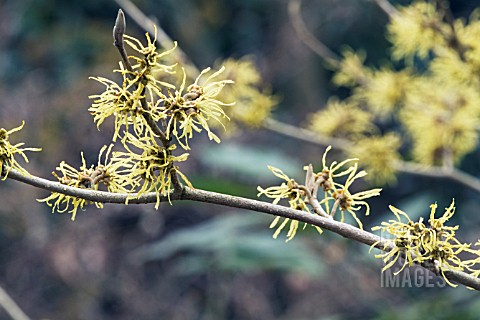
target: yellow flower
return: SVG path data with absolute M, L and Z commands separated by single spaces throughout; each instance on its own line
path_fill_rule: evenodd
M 226 71 L 219 76 L 220 79 L 230 79 L 234 81 L 235 85 L 225 87 L 219 95 L 219 99 L 223 101 L 235 101 L 234 108 L 229 108 L 225 111 L 231 119 L 227 131 L 228 134 L 235 134 L 238 130 L 238 126 L 242 125 L 255 128 L 260 126 L 270 115 L 274 107 L 278 104 L 279 98 L 271 94 L 271 90 L 265 83 L 256 67 L 252 57 L 247 56 L 238 60 L 234 59 L 228 59 L 221 62 L 221 65 L 225 66 Z
M 333 161 L 328 167 L 326 157 L 328 153 L 332 148 L 331 146 L 328 146 L 325 151 L 322 157 L 322 171 L 316 174 L 316 180 L 319 186 L 326 192 L 330 191 L 334 189 L 336 185 L 341 186 L 342 185 L 335 182 L 334 183 L 334 179 L 344 176 L 348 174 L 353 170 L 353 166 L 351 166 L 346 169 L 342 169 L 346 164 L 350 162 L 357 161 L 357 158 L 347 159 L 339 163 L 337 161 Z
M 327 203 L 329 199 L 334 201 L 332 209 L 330 213 L 333 217 L 335 215 L 337 208 L 340 208 L 342 214 L 340 222 L 344 222 L 344 211 L 349 212 L 355 220 L 361 229 L 363 229 L 363 225 L 356 215 L 355 211 L 361 210 L 361 205 L 367 209 L 365 215 L 369 215 L 370 211 L 370 207 L 364 199 L 379 195 L 382 189 L 378 188 L 355 193 L 353 194 L 348 190 L 354 181 L 367 175 L 368 174 L 364 171 L 357 172 L 358 165 L 356 162 L 351 168 L 349 175 L 344 185 L 337 183 L 334 184 L 340 187 L 332 189 L 330 195 L 324 198 L 320 203 Z
M 324 109 L 320 110 L 309 117 L 308 129 L 312 131 L 326 136 L 335 137 L 356 138 L 370 132 L 374 131 L 376 128 L 373 123 L 373 116 L 372 114 L 361 109 L 357 104 L 352 101 L 339 101 L 336 99 L 330 99 Z
M 92 95 L 88 98 L 95 99 L 88 111 L 93 115 L 98 128 L 109 116 L 115 116 L 115 126 L 113 140 L 114 142 L 120 134 L 123 125 L 126 132 L 131 125 L 136 135 L 143 135 L 144 131 L 150 133 L 150 135 L 154 135 L 143 116 L 144 113 L 149 113 L 154 121 L 158 121 L 166 116 L 158 111 L 158 105 L 160 102 L 159 98 L 154 97 L 154 94 L 151 90 L 149 96 L 144 93 L 145 86 L 141 84 L 137 86 L 137 83 L 131 81 L 123 74 L 124 79 L 121 87 L 116 83 L 108 79 L 101 77 L 90 77 L 93 79 L 105 85 L 106 87 L 105 91 L 98 95 Z M 147 97 L 149 97 L 148 103 L 149 107 L 145 110 L 142 106 L 142 100 L 147 102 Z
M 382 222 L 380 226 L 371 227 L 373 231 L 380 230 L 382 231 L 382 236 L 389 234 L 394 236 L 393 239 L 381 239 L 385 241 L 385 250 L 389 245 L 393 245 L 393 248 L 386 252 L 381 254 L 375 255 L 375 258 L 381 258 L 385 264 L 382 270 L 382 272 L 393 266 L 401 256 L 404 260 L 402 267 L 394 273 L 395 275 L 401 272 L 408 264 L 410 267 L 421 253 L 416 243 L 420 237 L 416 233 L 412 233 L 412 230 L 421 229 L 421 230 L 425 229 L 422 218 L 417 224 L 417 228 L 412 228 L 413 222 L 406 213 L 392 206 L 388 206 L 392 212 L 396 216 L 397 220 L 390 220 L 387 222 Z M 407 223 L 402 222 L 402 217 L 407 218 Z M 372 247 L 376 245 L 376 242 Z
M 172 155 L 172 151 L 176 149 L 176 145 L 171 145 L 167 148 L 158 145 L 155 140 L 149 137 L 137 137 L 127 132 L 122 142 L 128 152 L 114 152 L 112 156 L 112 162 L 128 168 L 126 180 L 133 186 L 137 196 L 153 190 L 157 193 L 157 200 L 155 208 L 158 209 L 161 195 L 169 195 L 172 187 L 172 175 L 176 173 L 180 175 L 185 183 L 192 188 L 193 188 L 186 176 L 182 174 L 174 164 L 176 162 L 186 161 L 189 154 L 187 153 L 177 156 Z M 133 150 L 133 148 L 138 149 L 138 153 Z
M 384 118 L 391 115 L 391 113 L 403 103 L 406 93 L 409 88 L 408 84 L 411 82 L 411 77 L 406 71 L 395 72 L 386 68 L 382 68 L 384 69 L 372 71 L 368 76 L 368 80 L 363 85 L 356 88 L 352 98 L 360 104 L 364 104 L 374 115 Z
M 62 184 L 72 187 L 86 189 L 91 189 L 93 180 L 91 176 L 94 168 L 87 168 L 83 153 L 81 155 L 82 161 L 82 165 L 79 170 L 71 166 L 64 161 L 61 162 L 56 168 L 63 176 L 59 176 L 56 172 L 51 172 L 59 181 Z M 45 202 L 48 206 L 52 207 L 52 213 L 56 211 L 60 213 L 66 212 L 69 208 L 71 210 L 67 211 L 72 214 L 71 219 L 73 222 L 76 218 L 76 214 L 79 208 L 83 210 L 84 206 L 92 202 L 84 199 L 56 192 L 52 192 L 51 195 L 43 199 L 38 199 L 39 202 Z M 98 209 L 104 207 L 101 203 L 94 202 Z
M 19 164 L 15 158 L 15 155 L 20 155 L 24 160 L 27 164 L 29 162 L 27 157 L 23 151 L 41 151 L 41 148 L 30 148 L 32 147 L 22 148 L 25 143 L 20 143 L 12 145 L 9 140 L 12 133 L 19 131 L 23 128 L 25 122 L 22 122 L 22 125 L 8 131 L 4 128 L 0 128 L 0 176 L 3 176 L 2 180 L 6 179 L 10 170 L 14 169 L 20 172 L 25 175 L 29 173 Z
M 417 54 L 421 58 L 426 58 L 429 53 L 437 47 L 445 44 L 443 34 L 448 34 L 449 26 L 442 22 L 442 18 L 433 3 L 418 2 L 410 6 L 399 9 L 399 14 L 393 17 L 388 27 L 389 40 L 394 44 L 392 55 L 394 59 L 410 58 Z
M 105 146 L 100 150 L 97 166 L 93 166 L 87 167 L 83 153 L 81 153 L 82 166 L 78 169 L 75 168 L 63 161 L 55 169 L 61 174 L 60 176 L 55 172 L 52 173 L 60 183 L 71 187 L 85 189 L 99 190 L 100 185 L 104 185 L 109 192 L 125 193 L 130 192 L 135 183 L 129 179 L 125 174 L 129 169 L 124 163 L 112 161 L 110 155 L 113 145 Z M 40 202 L 44 202 L 52 208 L 52 212 L 62 213 L 67 211 L 72 214 L 72 221 L 76 219 L 76 214 L 79 208 L 83 210 L 85 205 L 94 203 L 98 209 L 103 207 L 102 203 L 89 201 L 84 199 L 56 192 L 52 192 L 52 194 L 46 198 L 37 200 Z M 101 160 L 103 154 L 106 149 L 104 164 Z
M 260 187 L 257 187 L 258 192 L 257 196 L 265 195 L 270 198 L 274 199 L 273 204 L 278 204 L 281 199 L 289 199 L 289 204 L 291 208 L 298 210 L 305 211 L 310 213 L 310 211 L 305 200 L 306 194 L 305 187 L 297 184 L 297 182 L 289 177 L 279 169 L 268 165 L 269 170 L 271 170 L 274 175 L 285 181 L 279 186 L 274 186 L 264 189 Z M 286 241 L 293 239 L 296 234 L 299 225 L 299 221 L 288 218 L 285 218 L 283 222 L 278 226 L 273 236 L 275 240 L 280 233 L 287 225 L 290 221 L 290 225 Z M 278 215 L 271 224 L 270 228 L 276 227 L 281 218 Z M 323 232 L 318 226 L 314 226 L 320 234 Z M 307 224 L 304 224 L 304 229 Z
M 93 202 L 84 199 L 72 196 L 67 195 L 60 193 L 53 192 L 49 197 L 42 199 L 36 200 L 40 202 L 45 202 L 48 206 L 52 207 L 52 213 L 55 212 L 62 213 L 66 212 L 70 207 L 71 209 L 67 212 L 71 213 L 71 220 L 74 221 L 76 217 L 77 212 L 79 208 L 83 210 L 85 205 Z M 96 208 L 103 208 L 103 205 L 101 203 L 95 202 Z M 53 203 L 50 201 L 54 201 Z
M 395 163 L 400 160 L 400 155 L 398 150 L 401 144 L 400 138 L 394 133 L 389 133 L 383 136 L 373 136 L 365 137 L 355 141 L 355 144 L 347 151 L 349 155 L 360 158 L 365 168 L 369 173 L 366 179 L 377 183 L 387 183 L 395 180 Z
M 366 82 L 370 72 L 364 65 L 364 62 L 367 55 L 363 52 L 355 52 L 351 49 L 347 48 L 348 49 L 344 49 L 342 53 L 343 57 L 338 68 L 335 73 L 333 80 L 334 83 L 340 86 L 354 87 L 358 85 Z
M 164 112 L 169 118 L 167 125 L 166 135 L 169 140 L 172 136 L 177 138 L 179 143 L 185 150 L 189 150 L 188 140 L 193 137 L 193 132 L 201 132 L 203 129 L 207 131 L 209 139 L 219 143 L 220 139 L 211 131 L 208 122 L 212 119 L 221 124 L 224 118 L 228 119 L 222 107 L 232 105 L 221 101 L 216 98 L 226 84 L 234 82 L 230 80 L 211 81 L 225 70 L 223 66 L 221 69 L 210 75 L 206 80 L 201 81 L 203 75 L 209 73 L 210 68 L 203 70 L 192 85 L 188 86 L 185 93 L 183 92 L 185 88 L 186 78 L 185 72 L 182 68 L 184 75 L 180 88 L 173 93 L 169 89 L 168 96 L 164 98 Z
M 147 41 L 147 45 L 145 46 L 137 39 L 128 35 L 124 35 L 125 43 L 131 47 L 135 51 L 139 53 L 141 57 L 133 56 L 129 56 L 129 58 L 134 60 L 138 63 L 132 66 L 135 72 L 134 75 L 148 78 L 149 81 L 155 83 L 158 81 L 153 77 L 152 73 L 162 71 L 169 73 L 173 73 L 172 69 L 175 65 L 168 66 L 160 63 L 161 59 L 170 54 L 177 48 L 177 42 L 174 42 L 174 47 L 171 49 L 161 53 L 157 52 L 156 44 L 157 40 L 157 29 L 154 24 L 154 37 L 153 42 L 148 33 L 145 34 Z
M 148 114 L 155 123 L 166 118 L 166 114 L 162 113 L 161 105 L 164 101 L 165 96 L 162 90 L 169 89 L 175 89 L 175 86 L 163 81 L 157 80 L 158 73 L 165 74 L 172 73 L 174 65 L 169 66 L 161 64 L 159 60 L 166 55 L 170 54 L 176 49 L 176 43 L 172 49 L 159 53 L 156 51 L 155 38 L 153 42 L 147 32 L 147 45 L 144 47 L 138 39 L 125 35 L 126 43 L 141 55 L 141 57 L 132 56 L 128 57 L 138 62 L 132 66 L 132 70 L 125 69 L 124 64 L 120 62 L 120 69 L 114 71 L 122 74 L 123 79 L 121 87 L 115 82 L 102 77 L 90 77 L 106 86 L 105 91 L 100 94 L 88 96 L 94 100 L 89 110 L 94 117 L 97 127 L 103 123 L 105 119 L 113 115 L 115 118 L 115 129 L 113 139 L 114 142 L 120 134 L 122 125 L 126 127 L 125 132 L 132 126 L 135 133 L 140 136 L 146 133 L 153 137 L 155 135 L 145 119 L 144 114 Z
M 478 138 L 478 126 L 480 114 L 478 103 L 480 96 L 476 89 L 463 86 L 449 86 L 443 85 L 431 79 L 418 79 L 413 85 L 407 97 L 407 106 L 401 110 L 400 119 L 411 137 L 413 142 L 413 154 L 415 159 L 422 163 L 432 165 L 444 165 L 446 159 L 452 164 L 462 159 L 464 155 L 470 152 L 476 147 Z
M 309 211 L 303 199 L 305 193 L 294 180 L 289 178 L 285 173 L 279 169 L 272 166 L 268 166 L 268 169 L 276 176 L 285 181 L 279 186 L 274 186 L 264 189 L 260 187 L 256 187 L 259 192 L 257 196 L 265 195 L 270 198 L 274 199 L 273 204 L 277 204 L 282 199 L 289 198 L 290 207 L 299 210 L 304 210 Z

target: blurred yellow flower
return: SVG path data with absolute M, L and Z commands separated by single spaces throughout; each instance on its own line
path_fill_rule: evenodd
M 234 134 L 238 129 L 239 125 L 255 128 L 261 126 L 264 120 L 270 116 L 273 108 L 275 108 L 279 101 L 278 97 L 272 94 L 270 89 L 265 83 L 255 65 L 252 57 L 247 56 L 238 60 L 234 59 L 228 59 L 221 62 L 225 67 L 225 72 L 218 77 L 221 79 L 232 79 L 235 83 L 235 85 L 225 87 L 219 96 L 223 101 L 235 101 L 235 105 L 231 108 L 227 108 L 226 111 L 231 120 L 227 129 L 227 134 Z
M 367 55 L 363 52 L 354 52 L 351 48 L 347 48 L 342 51 L 343 58 L 338 68 L 335 72 L 333 79 L 333 81 L 336 85 L 350 87 L 354 87 L 358 85 L 366 82 L 370 72 L 364 65 L 364 62 Z
M 443 34 L 448 34 L 449 30 L 449 26 L 442 21 L 442 18 L 436 9 L 435 4 L 427 2 L 417 2 L 409 6 L 400 8 L 398 14 L 392 17 L 391 23 L 388 26 L 388 37 L 393 45 L 392 55 L 393 59 L 411 58 L 415 55 L 425 59 L 430 52 L 439 46 L 445 45 Z
M 309 116 L 308 129 L 319 134 L 332 137 L 351 138 L 353 139 L 368 133 L 374 132 L 376 128 L 373 122 L 373 114 L 361 109 L 357 104 L 352 101 L 340 101 L 337 99 L 333 98 L 328 101 L 326 107 Z
M 394 181 L 396 172 L 395 165 L 401 158 L 398 150 L 401 145 L 401 141 L 399 136 L 393 132 L 382 136 L 366 136 L 355 141 L 355 143 L 347 150 L 347 154 L 362 159 L 362 164 L 369 173 L 370 174 L 365 178 L 376 183 L 388 183 Z
M 478 140 L 478 126 L 480 122 L 480 110 L 478 103 L 480 96 L 476 89 L 468 87 L 448 86 L 424 79 L 420 79 L 412 84 L 406 99 L 407 103 L 400 113 L 400 119 L 411 138 L 413 143 L 413 155 L 416 160 L 422 163 L 432 165 L 452 165 L 476 147 Z

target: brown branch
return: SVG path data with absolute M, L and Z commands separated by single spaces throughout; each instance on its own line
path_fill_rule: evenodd
M 313 196 L 311 191 L 307 188 L 305 186 L 301 186 L 300 184 L 299 189 L 301 190 L 306 194 L 308 202 L 312 207 L 315 213 L 325 218 L 330 218 L 330 217 L 321 206 L 317 199 Z
M 370 246 L 375 245 L 376 248 L 385 251 L 391 250 L 392 246 L 382 240 L 379 236 L 345 223 L 340 222 L 314 214 L 301 211 L 290 208 L 250 199 L 185 187 L 181 192 L 175 191 L 168 196 L 161 196 L 161 202 L 173 201 L 188 200 L 214 204 L 250 210 L 300 221 L 331 231 L 344 237 Z M 29 175 L 24 175 L 13 169 L 9 173 L 8 178 L 47 190 L 81 198 L 95 202 L 124 204 L 128 200 L 128 204 L 155 203 L 157 200 L 157 194 L 153 192 L 144 194 L 138 196 L 135 194 L 121 194 L 69 187 L 56 182 Z M 474 277 L 463 272 L 453 270 L 444 272 L 448 279 L 462 284 L 473 289 L 480 290 L 480 279 Z M 435 272 L 434 267 L 423 267 Z

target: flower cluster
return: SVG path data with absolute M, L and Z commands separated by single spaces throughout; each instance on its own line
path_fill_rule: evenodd
M 410 5 L 396 9 L 387 28 L 387 36 L 392 44 L 392 64 L 384 64 L 378 68 L 365 66 L 366 54 L 348 49 L 344 50 L 336 68 L 333 80 L 335 84 L 348 87 L 352 94 L 343 101 L 332 100 L 308 119 L 308 128 L 318 134 L 347 139 L 353 144 L 348 150 L 348 156 L 361 157 L 376 183 L 387 183 L 395 180 L 394 163 L 401 159 L 399 150 L 408 146 L 410 153 L 409 158 L 418 163 L 451 168 L 477 147 L 479 142 L 480 110 L 479 100 L 480 68 L 480 17 L 475 10 L 468 19 L 454 19 L 447 6 L 439 1 L 415 1 Z M 389 132 L 381 135 L 378 127 L 399 129 L 406 134 L 400 135 Z
M 172 187 L 172 178 L 175 174 L 179 174 L 187 185 L 193 188 L 186 176 L 173 164 L 177 162 L 182 162 L 188 159 L 189 154 L 185 153 L 178 156 L 173 156 L 172 151 L 176 149 L 176 145 L 171 145 L 167 148 L 160 146 L 147 137 L 136 137 L 128 132 L 123 140 L 123 144 L 127 152 L 118 151 L 113 153 L 112 162 L 122 164 L 120 165 L 129 169 L 125 172 L 126 178 L 130 183 L 135 191 L 139 195 L 154 190 L 157 195 L 157 200 L 155 208 L 158 208 L 160 201 L 160 196 L 168 196 Z
M 337 99 L 332 98 L 328 102 L 324 109 L 318 111 L 310 116 L 308 128 L 312 131 L 327 136 L 354 139 L 359 136 L 363 136 L 368 133 L 375 131 L 376 128 L 373 124 L 373 115 L 367 111 L 363 110 L 353 101 L 340 101 Z
M 114 142 L 121 133 L 124 125 L 126 132 L 131 125 L 135 133 L 140 136 L 146 134 L 155 136 L 148 122 L 150 117 L 155 123 L 167 117 L 162 111 L 161 104 L 165 96 L 163 88 L 175 89 L 174 85 L 156 79 L 155 75 L 159 73 L 173 73 L 174 64 L 169 66 L 160 63 L 161 58 L 173 52 L 176 47 L 176 42 L 173 48 L 159 54 L 156 49 L 156 38 L 152 41 L 148 33 L 146 35 L 147 45 L 143 46 L 138 39 L 125 35 L 127 44 L 142 57 L 130 56 L 136 64 L 127 69 L 121 61 L 119 64 L 121 68 L 113 71 L 122 74 L 123 81 L 121 85 L 111 80 L 101 77 L 90 77 L 106 86 L 105 90 L 100 94 L 88 96 L 94 100 L 89 110 L 98 126 L 111 116 L 115 116 Z M 148 117 L 143 116 L 148 113 Z
M 123 76 L 122 86 L 107 78 L 97 77 L 91 78 L 105 85 L 106 89 L 100 94 L 90 96 L 94 101 L 89 110 L 98 126 L 111 116 L 115 116 L 115 128 L 113 140 L 123 136 L 122 127 L 126 133 L 131 125 L 136 136 L 149 135 L 153 141 L 157 134 L 152 127 L 152 122 L 156 124 L 163 123 L 166 136 L 170 141 L 174 136 L 182 148 L 189 150 L 188 141 L 193 136 L 193 132 L 200 132 L 206 130 L 210 139 L 220 142 L 216 135 L 210 130 L 208 122 L 212 119 L 221 123 L 222 119 L 228 119 L 223 110 L 222 106 L 231 105 L 215 98 L 220 94 L 225 85 L 234 82 L 230 80 L 212 81 L 224 71 L 223 67 L 203 80 L 202 77 L 209 72 L 210 68 L 204 69 L 191 85 L 186 86 L 186 74 L 182 67 L 183 79 L 178 89 L 174 84 L 159 80 L 166 74 L 174 73 L 176 65 L 164 65 L 160 63 L 161 58 L 173 52 L 176 47 L 162 53 L 156 51 L 156 38 L 152 41 L 147 33 L 147 45 L 143 46 L 140 41 L 132 37 L 126 36 L 126 43 L 143 57 L 130 56 L 137 63 L 130 68 L 126 68 L 120 62 L 120 69 L 114 71 L 119 73 Z
M 444 39 L 442 34 L 448 33 L 448 25 L 442 22 L 441 15 L 434 3 L 418 2 L 410 6 L 401 9 L 400 13 L 393 18 L 388 28 L 389 37 L 394 45 L 393 52 L 393 57 L 399 59 L 405 57 L 410 57 L 417 55 L 424 59 L 431 51 L 444 44 Z
M 210 130 L 208 121 L 212 119 L 216 121 L 222 125 L 222 118 L 228 118 L 223 110 L 222 106 L 231 105 L 216 99 L 217 95 L 221 92 L 226 83 L 234 83 L 231 80 L 211 81 L 225 70 L 224 66 L 220 70 L 208 76 L 206 80 L 201 81 L 203 75 L 209 73 L 210 68 L 203 70 L 193 84 L 189 85 L 184 94 L 186 78 L 185 72 L 183 69 L 183 80 L 178 90 L 173 93 L 169 90 L 168 95 L 163 97 L 164 101 L 163 109 L 168 118 L 166 133 L 168 140 L 172 135 L 177 138 L 179 144 L 186 150 L 190 149 L 187 141 L 193 136 L 193 132 L 201 132 L 203 127 L 207 132 L 209 139 L 219 143 L 220 139 Z
M 351 186 L 354 181 L 367 175 L 365 171 L 358 171 L 358 159 L 348 159 L 338 163 L 335 161 L 328 165 L 326 159 L 327 154 L 331 147 L 328 147 L 324 153 L 322 159 L 322 164 L 323 168 L 320 172 L 314 173 L 312 164 L 304 167 L 306 173 L 305 184 L 300 184 L 289 177 L 279 169 L 269 166 L 273 174 L 283 180 L 282 184 L 278 186 L 273 186 L 266 188 L 258 187 L 258 196 L 264 195 L 269 198 L 273 199 L 273 204 L 277 204 L 283 199 L 288 199 L 290 208 L 317 214 L 326 217 L 334 217 L 337 211 L 341 211 L 341 216 L 340 221 L 344 222 L 344 211 L 349 212 L 360 228 L 364 228 L 361 222 L 355 213 L 360 210 L 362 206 L 366 208 L 366 216 L 371 211 L 366 199 L 380 194 L 381 189 L 374 189 L 353 193 L 351 190 Z M 287 241 L 292 239 L 295 235 L 300 222 L 286 218 L 278 227 L 274 235 L 275 239 L 290 221 L 290 226 L 287 236 Z M 280 217 L 276 217 L 270 227 L 273 228 L 278 224 Z M 347 177 L 343 183 L 339 182 L 339 177 Z M 319 201 L 319 193 L 324 194 Z
M 82 165 L 78 170 L 63 162 L 56 168 L 61 174 L 53 173 L 60 183 L 73 187 L 98 190 L 101 185 L 109 192 L 126 193 L 131 194 L 128 200 L 149 192 L 155 192 L 157 196 L 156 209 L 162 196 L 170 197 L 171 189 L 182 188 L 180 180 L 193 188 L 186 176 L 180 171 L 176 163 L 186 161 L 189 153 L 174 154 L 178 148 L 190 150 L 189 141 L 195 132 L 206 131 L 210 139 L 220 143 L 220 139 L 210 130 L 210 122 L 213 120 L 221 124 L 224 119 L 228 119 L 222 107 L 232 105 L 217 97 L 226 84 L 231 84 L 231 79 L 216 80 L 225 68 L 210 73 L 210 68 L 204 69 L 192 83 L 187 85 L 187 77 L 183 67 L 175 65 L 166 65 L 161 62 L 176 49 L 176 42 L 173 48 L 164 52 L 158 52 L 156 46 L 156 36 L 152 39 L 147 32 L 145 45 L 135 38 L 124 34 L 125 42 L 136 54 L 119 63 L 119 69 L 113 71 L 121 74 L 122 80 L 120 84 L 107 78 L 99 77 L 91 78 L 106 86 L 102 93 L 89 96 L 94 101 L 89 109 L 98 128 L 109 118 L 114 118 L 113 142 L 119 140 L 122 149 L 113 151 L 111 147 L 102 149 L 96 166 L 87 167 L 82 153 Z M 74 220 L 79 207 L 81 210 L 89 201 L 76 197 L 53 192 L 50 196 L 40 201 L 45 202 L 58 212 L 68 211 Z M 175 73 L 179 67 L 183 73 L 182 81 L 179 86 L 162 80 Z M 100 163 L 100 158 L 106 149 L 105 162 Z M 101 203 L 95 203 L 97 207 L 102 207 Z
M 362 159 L 362 164 L 369 173 L 366 179 L 375 183 L 386 183 L 395 181 L 396 165 L 400 160 L 400 158 L 398 150 L 401 144 L 401 139 L 396 133 L 388 133 L 382 136 L 375 135 L 359 138 L 346 153 L 351 156 L 356 156 Z
M 0 127 L 0 176 L 3 176 L 2 180 L 6 179 L 10 170 L 14 169 L 17 170 L 23 174 L 29 174 L 18 162 L 14 156 L 19 155 L 24 159 L 24 161 L 28 163 L 28 159 L 24 152 L 25 151 L 41 151 L 40 148 L 22 147 L 25 143 L 20 143 L 12 145 L 9 140 L 12 133 L 19 131 L 23 128 L 24 122 L 20 126 L 13 129 L 7 131 L 6 129 Z
M 390 205 L 390 209 L 397 219 L 386 222 L 382 222 L 381 226 L 372 227 L 372 230 L 380 230 L 383 235 L 390 234 L 393 238 L 384 240 L 384 249 L 389 251 L 377 255 L 374 257 L 383 259 L 385 265 L 381 271 L 384 271 L 393 266 L 400 258 L 404 259 L 402 266 L 395 274 L 399 273 L 407 266 L 413 265 L 414 263 L 433 268 L 437 274 L 441 274 L 447 283 L 452 286 L 457 286 L 451 283 L 445 275 L 445 271 L 451 270 L 466 271 L 471 273 L 477 277 L 480 271 L 473 268 L 480 260 L 480 250 L 472 249 L 472 243 L 462 243 L 457 239 L 455 234 L 460 226 L 447 226 L 446 223 L 454 214 L 455 210 L 454 201 L 452 201 L 451 205 L 447 208 L 442 216 L 436 219 L 435 215 L 438 204 L 433 204 L 430 206 L 431 210 L 429 219 L 426 225 L 421 217 L 417 222 L 412 221 L 406 213 Z M 463 253 L 473 255 L 475 259 L 463 260 L 458 256 Z M 376 242 L 372 247 L 378 244 Z
M 97 165 L 88 167 L 82 152 L 81 156 L 82 162 L 79 170 L 63 161 L 56 167 L 58 174 L 55 171 L 51 173 L 58 179 L 59 183 L 76 188 L 98 190 L 103 185 L 108 192 L 123 193 L 130 192 L 131 188 L 135 185 L 135 181 L 129 178 L 125 174 L 128 168 L 123 163 L 114 160 L 110 157 L 113 144 L 108 147 L 104 146 L 100 151 Z M 91 202 L 84 199 L 52 191 L 51 195 L 43 199 L 37 201 L 44 202 L 52 207 L 52 212 L 56 211 L 60 213 L 69 212 L 73 221 L 79 208 L 83 209 L 85 205 Z M 95 204 L 98 208 L 102 208 L 102 204 L 97 202 Z M 105 151 L 105 161 L 101 161 L 102 156 Z

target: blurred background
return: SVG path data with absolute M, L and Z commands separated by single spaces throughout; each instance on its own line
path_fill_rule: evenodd
M 376 261 L 366 247 L 327 232 L 321 236 L 309 228 L 285 245 L 283 235 L 274 241 L 269 227 L 272 217 L 257 213 L 193 202 L 162 204 L 157 212 L 152 205 L 107 205 L 101 210 L 89 207 L 72 222 L 69 215 L 52 214 L 50 208 L 35 200 L 48 196 L 48 192 L 8 180 L 0 183 L 0 284 L 32 319 L 437 319 L 477 319 L 480 312 L 479 294 L 464 288 L 381 288 L 381 261 Z M 52 178 L 51 173 L 62 159 L 75 166 L 81 166 L 80 152 L 84 152 L 88 163 L 95 163 L 99 149 L 111 140 L 112 122 L 103 125 L 99 133 L 87 110 L 90 105 L 88 95 L 99 93 L 102 88 L 88 76 L 110 76 L 119 59 L 111 32 L 119 6 L 112 0 L 0 0 L 0 127 L 11 129 L 26 121 L 26 125 L 13 142 L 26 141 L 28 146 L 43 147 L 43 152 L 30 154 L 29 171 L 41 177 Z M 322 60 L 299 40 L 288 17 L 286 0 L 144 0 L 133 2 L 168 33 L 200 68 L 213 65 L 220 59 L 252 55 L 266 83 L 281 100 L 272 117 L 294 125 L 303 125 L 307 115 L 321 107 L 331 95 L 343 97 L 349 93 L 331 84 L 331 73 Z M 268 186 L 279 182 L 265 167 L 270 164 L 280 167 L 292 177 L 302 178 L 302 165 L 309 163 L 320 166 L 324 147 L 294 140 L 262 129 L 243 131 L 217 145 L 202 137 L 196 138 L 189 162 L 180 166 L 196 187 L 256 199 L 256 185 Z M 389 57 L 389 44 L 385 38 L 386 15 L 370 0 L 304 0 L 301 13 L 310 31 L 337 53 L 344 45 L 367 51 L 367 65 L 380 65 Z M 447 180 L 400 174 L 396 184 L 385 186 L 382 197 L 371 199 L 372 215 L 362 219 L 367 230 L 386 218 L 389 203 L 410 212 L 426 215 L 432 202 L 437 201 L 440 208 L 447 207 L 454 197 L 459 208 L 452 224 L 461 224 L 463 241 L 477 241 L 479 221 L 479 194 Z M 480 1 L 451 1 L 455 17 L 468 17 Z M 464 158 L 461 168 L 480 177 L 479 150 Z M 144 31 L 127 16 L 127 33 L 142 39 Z M 332 152 L 329 159 L 341 160 L 343 155 Z M 0 319 L 10 318 L 1 309 Z

